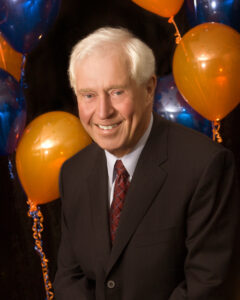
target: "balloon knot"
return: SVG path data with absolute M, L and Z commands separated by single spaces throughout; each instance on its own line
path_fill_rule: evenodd
M 174 35 L 176 39 L 175 40 L 176 44 L 179 44 L 181 40 L 181 35 L 178 28 L 176 24 L 173 16 L 172 16 L 168 19 L 168 23 L 170 23 L 174 25 L 176 31 Z
M 213 136 L 213 140 L 219 142 L 217 143 L 222 143 L 222 141 L 223 141 L 221 136 L 220 133 L 220 127 L 221 125 L 219 120 L 215 121 L 212 121 L 212 128 Z
M 28 197 L 27 203 L 29 206 L 29 217 L 31 213 L 32 215 L 33 213 L 38 211 L 37 205 L 29 198 Z

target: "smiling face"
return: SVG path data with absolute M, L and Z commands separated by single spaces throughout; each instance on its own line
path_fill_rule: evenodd
M 76 80 L 76 92 L 80 119 L 85 129 L 92 138 L 101 148 L 105 149 L 118 157 L 120 157 L 132 151 L 134 147 L 142 136 L 149 125 L 152 108 L 152 104 L 156 80 L 154 75 L 147 84 L 138 85 L 130 76 L 130 72 L 129 63 L 126 55 L 115 49 L 111 48 L 106 52 L 102 52 L 88 56 L 78 63 L 75 68 Z

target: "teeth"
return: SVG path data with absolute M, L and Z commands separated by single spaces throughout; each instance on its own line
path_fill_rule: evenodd
M 98 124 L 98 127 L 105 130 L 109 130 L 112 129 L 117 126 L 117 124 L 109 125 L 110 126 L 105 126 Z

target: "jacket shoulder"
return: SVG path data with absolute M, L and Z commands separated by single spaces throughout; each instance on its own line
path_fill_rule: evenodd
M 158 130 L 165 132 L 167 149 L 166 149 L 168 158 L 183 163 L 183 166 L 187 167 L 187 165 L 191 164 L 197 166 L 197 165 L 201 168 L 207 164 L 212 160 L 215 155 L 221 155 L 229 157 L 234 160 L 232 152 L 224 147 L 224 146 L 214 141 L 210 138 L 204 134 L 192 129 L 182 125 L 157 117 L 156 121 Z M 160 148 L 164 145 L 159 144 Z
M 98 155 L 101 150 L 94 142 L 83 149 L 81 150 L 71 157 L 64 162 L 61 168 L 61 173 L 65 174 L 71 178 L 71 174 L 75 174 L 77 173 L 80 177 L 82 174 L 86 174 L 92 165 L 94 160 L 95 156 Z
M 168 142 L 172 144 L 173 143 L 179 147 L 182 148 L 182 147 L 186 149 L 189 148 L 189 150 L 193 148 L 198 148 L 199 150 L 203 149 L 201 150 L 207 149 L 204 151 L 216 151 L 227 150 L 222 145 L 218 143 L 213 141 L 211 138 L 200 132 L 196 130 L 192 129 L 180 124 L 166 120 L 161 117 L 157 116 L 157 126 L 167 128 L 168 132 Z M 175 148 L 176 151 L 179 148 Z

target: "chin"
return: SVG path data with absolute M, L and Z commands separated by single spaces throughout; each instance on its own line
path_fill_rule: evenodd
M 117 154 L 121 151 L 117 148 L 109 147 L 101 147 L 104 149 L 114 155 L 117 156 Z
M 118 151 L 117 149 L 111 147 L 102 147 L 104 149 L 109 152 L 113 154 Z M 101 146 L 100 146 L 101 147 Z
M 95 141 L 99 146 L 101 148 L 105 150 L 106 150 L 111 153 L 117 151 L 115 152 L 119 151 L 120 148 L 121 150 L 121 145 L 116 145 L 116 143 L 114 143 L 110 140 L 111 141 L 100 141 L 96 139 Z

